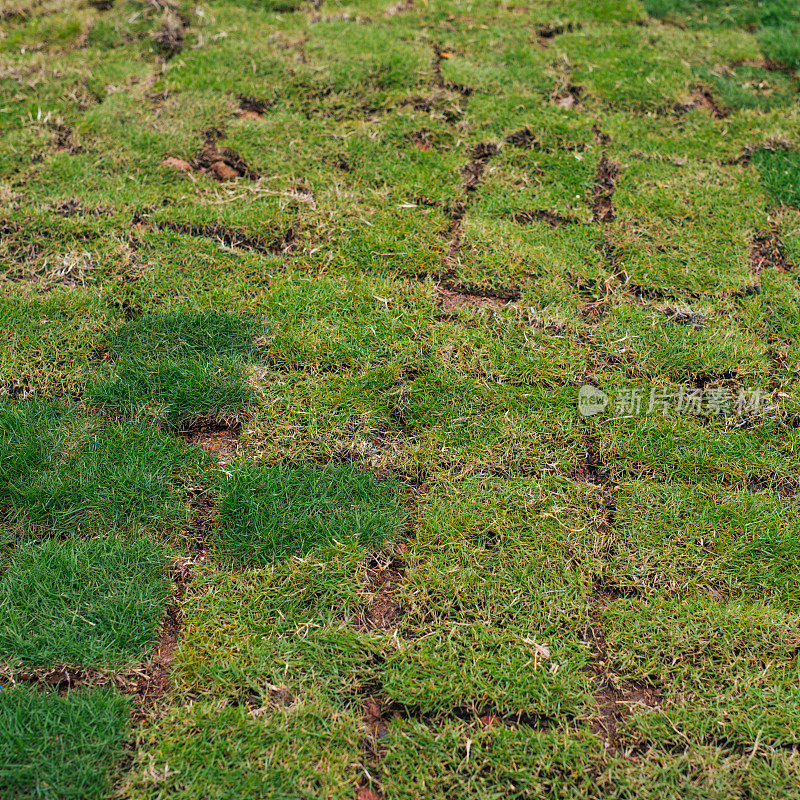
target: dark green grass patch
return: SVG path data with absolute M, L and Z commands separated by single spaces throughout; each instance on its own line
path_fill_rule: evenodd
M 789 24 L 775 24 L 762 28 L 759 34 L 759 41 L 764 55 L 769 59 L 779 65 L 795 71 L 800 67 L 800 21 L 796 15 L 794 21 Z
M 106 796 L 115 762 L 123 756 L 129 706 L 128 700 L 115 692 L 73 690 L 62 697 L 53 691 L 38 692 L 28 687 L 18 686 L 0 692 L 0 796 L 9 800 L 97 800 Z
M 87 400 L 101 406 L 119 409 L 132 416 L 152 416 L 163 418 L 169 428 L 175 429 L 185 420 L 195 416 L 231 412 L 249 404 L 254 393 L 248 383 L 243 362 L 256 357 L 255 339 L 260 326 L 254 317 L 205 310 L 145 315 L 112 331 L 104 342 L 115 363 L 104 365 L 86 389 Z
M 323 542 L 355 540 L 364 545 L 374 544 L 397 533 L 403 524 L 404 515 L 400 502 L 402 487 L 397 480 L 382 480 L 350 464 L 341 464 L 290 466 L 263 466 L 241 469 L 233 474 L 220 504 L 220 528 L 215 534 L 215 545 L 222 554 L 253 563 L 269 563 L 293 555 L 302 555 Z
M 684 24 L 690 27 L 703 27 L 734 26 L 757 31 L 760 45 L 765 57 L 776 64 L 794 71 L 800 66 L 800 42 L 797 37 L 800 32 L 800 8 L 794 0 L 644 0 L 645 10 L 653 16 L 670 22 Z
M 16 404 L 6 401 L 0 401 L 0 504 L 12 503 L 19 497 L 20 487 L 26 485 L 31 477 L 51 465 L 66 434 L 65 410 L 56 404 L 34 400 Z
M 153 313 L 144 315 L 110 332 L 104 341 L 111 357 L 176 358 L 209 359 L 224 356 L 239 356 L 244 358 L 254 355 L 256 349 L 254 341 L 260 327 L 254 317 L 205 310 L 193 312 Z
M 752 161 L 758 169 L 765 190 L 778 202 L 787 206 L 800 207 L 800 152 L 781 150 L 765 150 L 756 151 L 752 157 Z
M 700 26 L 713 25 L 730 25 L 750 28 L 762 25 L 777 26 L 800 20 L 800 10 L 793 0 L 644 0 L 645 11 L 655 17 L 671 20 L 681 20 L 687 23 Z
M 86 400 L 99 406 L 117 409 L 135 418 L 152 417 L 163 420 L 170 429 L 177 429 L 183 421 L 199 415 L 212 415 L 238 410 L 252 402 L 253 391 L 247 381 L 244 366 L 226 359 L 210 364 L 202 363 L 189 358 L 162 360 L 143 358 L 124 358 L 115 364 L 104 366 L 86 390 Z
M 52 540 L 36 545 L 25 545 L 13 552 L 0 582 L 0 651 L 11 664 L 42 666 L 63 663 L 85 667 L 120 666 L 141 655 L 152 642 L 169 593 L 169 580 L 166 560 L 162 548 L 146 540 L 126 541 L 115 539 L 74 539 L 65 541 Z
M 0 453 L 4 480 L 0 500 L 9 518 L 47 535 L 107 529 L 126 530 L 132 527 L 167 527 L 182 524 L 186 514 L 179 490 L 178 470 L 184 469 L 191 475 L 201 469 L 202 455 L 176 439 L 151 428 L 125 422 L 89 427 L 85 418 L 72 414 L 69 430 L 64 421 L 68 410 L 33 402 L 0 405 Z
M 716 99 L 722 107 L 734 109 L 752 109 L 764 111 L 787 106 L 794 102 L 797 91 L 794 81 L 785 74 L 754 66 L 744 66 L 727 70 L 698 70 L 699 77 L 713 86 Z

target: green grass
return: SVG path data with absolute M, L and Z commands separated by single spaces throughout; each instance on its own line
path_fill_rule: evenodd
M 215 548 L 222 554 L 242 562 L 264 564 L 296 555 L 302 556 L 315 547 L 332 542 L 344 543 L 353 540 L 364 546 L 379 544 L 383 539 L 399 534 L 404 518 L 401 503 L 402 484 L 394 480 L 382 480 L 350 464 L 287 466 L 282 465 L 239 468 L 224 485 L 219 509 L 220 525 L 214 537 Z
M 6 623 L 2 660 L 52 670 L 61 659 L 129 676 L 147 666 L 154 624 L 167 599 L 164 557 L 187 556 L 179 641 L 165 653 L 170 684 L 127 740 L 132 763 L 115 783 L 122 798 L 354 797 L 365 780 L 380 797 L 796 797 L 800 430 L 800 138 L 800 11 L 794 0 L 414 0 L 189 2 L 4 0 L 0 44 L 0 562 Z M 575 399 L 585 383 L 617 396 L 627 388 L 660 392 L 759 389 L 770 407 L 743 414 L 667 413 L 581 417 Z M 599 689 L 616 685 L 624 700 L 644 683 L 652 698 L 609 726 Z M 370 697 L 387 708 L 381 736 L 365 717 Z M 244 174 L 220 182 L 207 168 L 216 157 Z
M 123 422 L 98 425 L 68 406 L 54 406 L 32 401 L 15 404 L 7 403 L 0 409 L 0 446 L 3 456 L 3 470 L 7 480 L 0 496 L 7 518 L 43 536 L 71 534 L 76 531 L 166 529 L 180 525 L 185 521 L 186 513 L 179 490 L 187 480 L 176 473 L 181 467 L 196 475 L 201 471 L 202 457 L 177 439 L 146 426 Z
M 163 423 L 167 429 L 176 430 L 186 421 L 201 415 L 217 415 L 240 410 L 252 401 L 253 391 L 247 381 L 244 368 L 239 364 L 228 361 L 206 364 L 189 359 L 162 360 L 125 357 L 112 366 L 102 367 L 86 388 L 86 399 L 99 407 L 118 410 L 137 419 L 155 419 Z
M 110 332 L 103 343 L 114 363 L 102 366 L 86 389 L 87 400 L 102 407 L 118 409 L 134 417 L 157 417 L 173 430 L 189 419 L 202 415 L 216 415 L 237 411 L 250 404 L 254 393 L 248 382 L 243 360 L 254 360 L 257 356 L 256 334 L 259 328 L 256 319 L 207 311 L 166 314 L 147 314 Z
M 731 109 L 751 109 L 765 111 L 790 105 L 793 101 L 797 90 L 793 79 L 783 73 L 752 66 L 744 66 L 724 71 L 700 71 L 698 77 L 713 87 L 715 96 L 723 107 Z
M 4 689 L 0 696 L 0 795 L 11 800 L 32 800 L 39 797 L 48 800 L 100 800 L 107 795 L 116 764 L 124 756 L 124 744 L 127 737 L 128 700 L 117 693 L 100 690 L 72 690 L 62 696 L 51 690 L 38 691 L 22 686 Z
M 203 360 L 224 356 L 253 356 L 256 351 L 255 339 L 258 334 L 259 326 L 255 318 L 217 312 L 207 309 L 194 312 L 178 312 L 166 314 L 146 314 L 109 332 L 104 343 L 113 358 L 128 357 L 146 358 L 150 357 Z
M 775 151 L 767 150 L 760 150 L 753 154 L 753 162 L 758 169 L 765 189 L 779 204 L 795 207 L 800 207 L 800 153 L 780 150 Z
M 0 607 L 4 621 L 0 634 L 0 650 L 9 667 L 66 664 L 81 667 L 114 667 L 127 665 L 141 658 L 152 643 L 167 600 L 169 585 L 167 562 L 161 548 L 145 540 L 93 539 L 89 540 L 49 541 L 39 545 L 22 545 L 11 553 L 0 580 Z

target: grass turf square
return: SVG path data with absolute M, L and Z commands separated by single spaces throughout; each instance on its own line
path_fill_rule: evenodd
M 106 796 L 110 786 L 115 762 L 123 756 L 129 706 L 127 699 L 115 692 L 100 690 L 73 690 L 62 696 L 54 691 L 38 691 L 22 685 L 0 691 L 0 796 L 13 800 L 96 800 Z
M 400 502 L 401 485 L 395 480 L 382 480 L 348 463 L 331 465 L 263 466 L 240 469 L 231 476 L 220 504 L 220 525 L 213 538 L 218 552 L 240 561 L 265 564 L 294 555 L 300 555 L 325 542 L 355 540 L 364 545 L 374 544 L 399 532 L 405 517 Z
M 41 544 L 21 546 L 11 554 L 0 584 L 0 651 L 9 665 L 44 666 L 63 663 L 84 667 L 120 667 L 140 659 L 152 643 L 169 594 L 167 562 L 161 548 L 145 540 L 125 541 L 118 539 L 76 539 L 66 541 L 50 540 Z

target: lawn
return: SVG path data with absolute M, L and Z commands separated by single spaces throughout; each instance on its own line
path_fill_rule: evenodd
M 466 799 L 800 798 L 800 5 L 785 0 L 0 0 L 0 748 L 0 796 L 3 800 Z

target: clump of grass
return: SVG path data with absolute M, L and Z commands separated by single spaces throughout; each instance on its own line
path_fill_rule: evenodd
M 778 202 L 788 206 L 800 207 L 800 152 L 783 150 L 765 150 L 756 151 L 752 157 L 752 162 L 758 168 L 763 186 L 768 193 Z
M 759 34 L 759 40 L 764 56 L 777 64 L 796 71 L 800 66 L 800 22 L 796 18 L 794 24 L 772 25 L 762 28 Z
M 211 365 L 188 359 L 158 360 L 139 358 L 125 358 L 116 364 L 102 369 L 86 390 L 86 400 L 99 406 L 117 409 L 136 418 L 145 415 L 162 416 L 168 429 L 175 430 L 186 420 L 199 415 L 210 415 L 233 411 L 249 404 L 253 397 L 253 391 L 247 381 L 243 366 L 227 359 Z
M 184 521 L 186 512 L 179 490 L 178 469 L 196 473 L 201 467 L 202 454 L 186 447 L 181 441 L 152 428 L 125 422 L 88 428 L 85 419 L 73 415 L 70 429 L 65 423 L 69 409 L 35 402 L 0 406 L 0 499 L 10 519 L 49 534 L 70 534 L 77 530 L 84 531 L 180 525 Z
M 66 433 L 64 410 L 55 404 L 33 400 L 25 403 L 15 404 L 0 400 L 0 504 L 10 504 L 19 496 L 20 484 L 24 485 L 32 476 L 48 467 L 52 462 Z
M 792 80 L 782 73 L 751 66 L 745 66 L 723 72 L 704 69 L 698 70 L 698 77 L 714 86 L 716 96 L 724 107 L 734 109 L 752 109 L 767 111 L 773 108 L 790 105 L 794 101 L 795 90 Z
M 645 9 L 651 16 L 675 21 L 680 20 L 694 26 L 737 26 L 748 28 L 763 26 L 779 26 L 798 19 L 798 9 L 793 0 L 760 0 L 756 2 L 749 0 L 644 0 L 643 4 Z
M 107 795 L 115 762 L 123 756 L 130 702 L 118 693 L 104 690 L 71 691 L 62 697 L 54 691 L 39 692 L 28 687 L 19 686 L 0 692 L 0 796 L 7 798 L 43 798 L 51 800 L 94 800 Z
M 292 467 L 283 465 L 246 468 L 235 471 L 225 488 L 220 505 L 220 525 L 215 534 L 215 546 L 222 554 L 238 560 L 259 564 L 271 563 L 293 555 L 302 555 L 321 543 L 334 541 L 355 540 L 364 545 L 375 544 L 399 531 L 405 517 L 400 502 L 401 484 L 395 480 L 381 480 L 349 463 Z
M 208 311 L 146 314 L 112 331 L 106 338 L 105 343 L 110 355 L 116 357 L 209 359 L 225 356 L 238 356 L 244 358 L 254 355 L 256 350 L 254 341 L 259 329 L 255 317 Z
M 692 27 L 735 26 L 758 31 L 758 37 L 763 55 L 772 62 L 795 71 L 800 65 L 800 8 L 794 0 L 760 0 L 756 2 L 749 0 L 644 0 L 645 10 L 652 16 L 674 22 L 680 22 Z
M 85 667 L 121 666 L 140 656 L 152 642 L 169 593 L 169 581 L 167 563 L 162 548 L 146 540 L 76 539 L 65 541 L 51 540 L 37 545 L 24 545 L 12 554 L 10 563 L 0 581 L 0 614 L 5 622 L 0 628 L 0 653 L 13 664 L 40 666 L 62 663 Z

